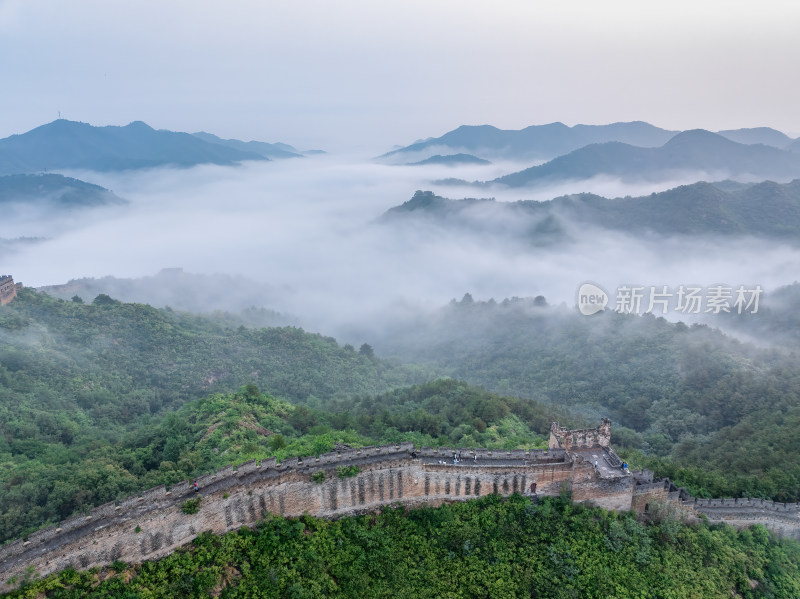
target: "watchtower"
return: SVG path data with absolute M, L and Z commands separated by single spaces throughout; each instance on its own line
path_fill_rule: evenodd
M 5 305 L 10 303 L 15 298 L 17 293 L 15 284 L 11 275 L 0 275 L 0 305 Z
M 608 418 L 603 418 L 600 427 L 589 429 L 570 430 L 560 426 L 557 422 L 553 422 L 551 426 L 550 432 L 549 449 L 563 449 L 570 451 L 574 449 L 599 447 L 606 448 L 610 445 L 611 431 L 611 422 Z

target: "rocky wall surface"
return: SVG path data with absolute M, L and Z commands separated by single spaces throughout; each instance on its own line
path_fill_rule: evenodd
M 501 452 L 480 454 L 478 463 L 466 459 L 457 465 L 422 460 L 411 444 L 335 452 L 315 458 L 295 458 L 276 464 L 274 460 L 227 467 L 197 479 L 200 492 L 195 493 L 193 481 L 185 481 L 168 489 L 162 486 L 144 492 L 139 496 L 101 506 L 85 516 L 77 516 L 0 548 L 0 589 L 9 590 L 27 574 L 44 575 L 70 567 L 80 569 L 106 565 L 116 560 L 138 562 L 159 558 L 186 544 L 205 530 L 219 534 L 257 523 L 270 513 L 291 516 L 307 514 L 323 517 L 335 517 L 375 510 L 387 504 L 398 503 L 409 506 L 463 500 L 490 494 L 530 493 L 535 482 L 537 495 L 557 495 L 572 479 L 572 466 L 565 454 L 541 455 L 541 462 L 530 458 L 530 452 Z M 199 512 L 186 515 L 181 509 L 185 501 L 201 498 Z M 361 471 L 355 476 L 339 478 L 337 468 L 345 465 L 358 467 Z M 319 471 L 325 474 L 325 479 L 318 483 L 311 477 Z M 450 456 L 450 448 L 433 454 Z

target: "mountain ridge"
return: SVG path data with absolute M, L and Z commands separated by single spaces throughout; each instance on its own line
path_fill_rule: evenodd
M 378 160 L 391 161 L 407 155 L 416 155 L 419 159 L 427 157 L 434 153 L 468 152 L 482 158 L 520 160 L 549 160 L 591 144 L 617 141 L 640 147 L 658 147 L 682 131 L 663 129 L 643 121 L 632 121 L 597 125 L 578 124 L 570 127 L 560 122 L 529 126 L 518 130 L 506 130 L 490 125 L 462 125 L 440 136 L 419 140 L 406 146 L 396 148 L 379 156 Z M 782 149 L 789 149 L 793 144 L 796 150 L 798 141 L 775 129 L 767 127 L 719 130 L 717 134 L 730 140 L 747 145 L 760 144 Z
M 23 133 L 0 139 L 0 174 L 22 174 L 64 169 L 83 169 L 97 171 L 127 170 L 165 166 L 187 167 L 202 164 L 235 165 L 247 160 L 266 160 L 263 156 L 254 152 L 247 152 L 204 141 L 190 134 L 154 129 L 142 121 L 134 121 L 125 126 L 106 126 L 98 127 L 85 123 L 59 119 Z
M 256 153 L 270 160 L 275 159 L 300 158 L 304 157 L 302 152 L 298 151 L 292 146 L 282 143 L 270 143 L 258 141 L 249 141 L 247 142 L 235 139 L 224 139 L 216 135 L 202 131 L 194 133 L 192 135 L 206 142 L 228 147 L 242 151 Z
M 71 208 L 128 203 L 107 189 L 81 180 L 50 173 L 51 174 L 28 174 L 0 175 L 0 205 L 16 203 L 29 205 L 36 204 L 46 204 L 59 208 Z
M 385 159 L 441 146 L 468 151 L 482 158 L 549 159 L 592 143 L 611 141 L 625 141 L 647 145 L 661 145 L 678 132 L 665 130 L 641 121 L 611 123 L 607 125 L 577 125 L 570 127 L 560 122 L 529 126 L 519 130 L 505 130 L 489 125 L 463 125 L 437 138 L 430 138 L 383 154 L 378 159 Z
M 477 185 L 499 184 L 511 187 L 518 187 L 605 176 L 618 177 L 628 181 L 648 181 L 666 180 L 692 172 L 719 173 L 722 178 L 738 177 L 768 179 L 793 179 L 800 176 L 800 158 L 792 152 L 761 144 L 745 145 L 705 130 L 697 129 L 678 133 L 660 147 L 650 148 L 615 142 L 588 145 L 540 165 L 530 167 Z
M 647 196 L 616 198 L 609 198 L 589 193 L 567 195 L 544 201 L 497 202 L 492 198 L 467 198 L 460 200 L 447 199 L 430 191 L 417 191 L 411 199 L 386 211 L 378 220 L 385 223 L 404 218 L 424 218 L 452 226 L 461 226 L 468 229 L 482 230 L 502 220 L 487 218 L 487 211 L 496 216 L 506 216 L 517 225 L 526 218 L 529 222 L 528 234 L 535 238 L 538 233 L 556 236 L 548 241 L 565 240 L 570 223 L 638 234 L 653 233 L 665 235 L 693 235 L 710 234 L 776 237 L 791 241 L 800 237 L 800 178 L 784 184 L 767 181 L 728 191 L 706 181 L 685 185 Z M 469 213 L 477 205 L 484 207 L 478 216 Z M 546 232 L 540 228 L 543 222 L 549 223 Z

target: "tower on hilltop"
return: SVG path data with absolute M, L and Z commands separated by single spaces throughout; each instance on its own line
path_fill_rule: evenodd
M 15 284 L 11 275 L 0 275 L 0 305 L 5 305 L 10 303 L 16 297 L 17 289 Z
M 557 422 L 553 422 L 551 426 L 550 433 L 549 448 L 552 449 L 560 448 L 568 451 L 581 448 L 590 448 L 599 447 L 606 448 L 610 445 L 611 431 L 611 422 L 608 418 L 603 418 L 600 427 L 590 429 L 570 430 L 560 426 Z

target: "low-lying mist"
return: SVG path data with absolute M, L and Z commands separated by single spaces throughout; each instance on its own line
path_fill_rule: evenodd
M 550 304 L 574 304 L 578 285 L 593 280 L 611 293 L 620 285 L 760 285 L 767 291 L 796 280 L 800 259 L 799 249 L 762 239 L 649 239 L 584 227 L 572 231 L 570 243 L 541 246 L 502 231 L 513 230 L 514 223 L 493 223 L 481 233 L 421 219 L 400 224 L 377 220 L 388 209 L 407 201 L 417 189 L 429 189 L 446 197 L 494 197 L 501 201 L 550 198 L 566 193 L 590 191 L 609 197 L 634 196 L 667 189 L 686 180 L 628 186 L 610 179 L 585 181 L 537 191 L 454 188 L 429 183 L 442 178 L 486 179 L 490 173 L 510 172 L 521 165 L 392 167 L 329 155 L 287 161 L 245 164 L 237 168 L 211 166 L 112 173 L 69 172 L 64 174 L 104 186 L 130 202 L 127 206 L 81 212 L 80 218 L 31 220 L 7 221 L 5 236 L 48 237 L 45 241 L 20 246 L 4 260 L 0 270 L 31 286 L 59 284 L 75 278 L 109 276 L 131 278 L 153 276 L 163 268 L 183 268 L 187 273 L 231 275 L 202 278 L 201 285 L 220 287 L 204 295 L 187 285 L 156 297 L 162 304 L 194 305 L 174 295 L 197 293 L 206 310 L 238 310 L 251 305 L 290 315 L 305 328 L 336 336 L 340 341 L 361 342 L 385 329 L 385 323 L 438 307 L 469 292 L 477 299 L 544 295 Z M 170 285 L 157 277 L 147 284 Z M 139 301 L 154 301 L 152 293 Z

